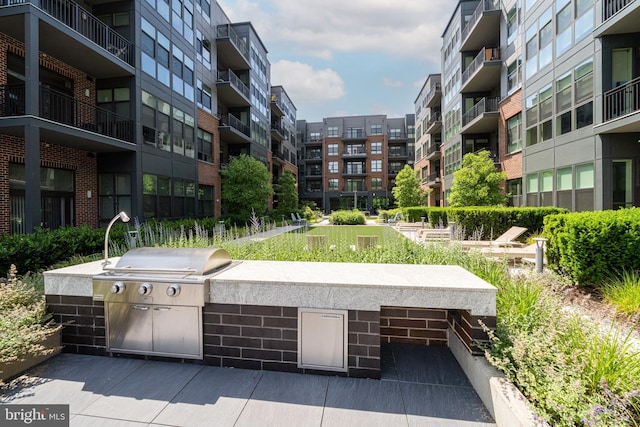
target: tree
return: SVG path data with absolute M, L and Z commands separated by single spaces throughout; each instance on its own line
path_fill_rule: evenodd
M 468 153 L 463 157 L 461 169 L 457 170 L 454 174 L 453 182 L 448 200 L 449 205 L 453 207 L 470 206 L 492 206 L 505 204 L 509 197 L 503 193 L 502 184 L 506 179 L 506 172 L 497 172 L 493 161 L 488 150 L 483 150 L 476 154 L 472 153 Z
M 420 181 L 418 177 L 418 171 L 414 171 L 409 165 L 405 165 L 396 177 L 396 182 L 395 187 L 391 190 L 399 208 L 414 206 L 419 206 L 425 204 L 425 200 L 427 193 L 420 186 Z
M 223 206 L 233 220 L 240 222 L 246 222 L 250 220 L 252 211 L 259 215 L 265 212 L 268 206 L 269 198 L 273 193 L 271 185 L 271 175 L 263 163 L 242 153 L 239 157 L 232 158 L 227 166 L 221 170 L 222 180 L 222 200 Z
M 280 213 L 286 214 L 294 211 L 298 209 L 298 194 L 296 188 L 296 179 L 294 175 L 291 171 L 287 170 L 279 177 L 276 189 L 278 204 L 277 208 Z

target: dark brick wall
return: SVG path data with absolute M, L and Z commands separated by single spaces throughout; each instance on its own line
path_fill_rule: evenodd
M 448 345 L 447 330 L 448 326 L 447 321 L 447 310 L 439 309 L 432 309 L 401 307 L 381 307 L 380 316 L 380 329 L 381 341 L 385 343 L 405 343 L 446 346 Z
M 380 312 L 374 311 L 359 311 L 349 310 L 348 335 L 348 364 L 349 376 L 357 377 L 380 378 Z
M 62 336 L 63 352 L 97 355 L 106 355 L 104 308 L 102 302 L 94 302 L 91 297 L 47 295 L 46 300 L 48 308 L 48 312 L 52 314 L 54 321 L 63 325 Z
M 481 322 L 489 329 L 494 330 L 496 326 L 496 316 L 473 316 L 466 310 L 450 310 L 447 317 L 448 322 L 454 332 L 461 340 L 469 352 L 474 355 L 481 355 L 485 352 L 478 346 L 489 342 L 488 334 L 483 329 L 480 323 Z

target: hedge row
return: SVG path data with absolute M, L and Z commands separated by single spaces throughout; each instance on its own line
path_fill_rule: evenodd
M 60 261 L 68 259 L 75 255 L 88 255 L 101 252 L 104 245 L 104 230 L 93 230 L 87 226 L 69 227 L 52 230 L 41 229 L 34 233 L 26 235 L 17 234 L 0 236 L 0 275 L 6 278 L 11 264 L 15 264 L 18 273 L 22 275 L 31 272 L 39 271 Z
M 468 238 L 473 235 L 487 239 L 495 238 L 505 232 L 512 226 L 526 227 L 529 233 L 542 232 L 545 217 L 552 214 L 567 213 L 566 209 L 551 207 L 527 207 L 523 208 L 505 207 L 475 207 L 453 208 L 425 207 L 410 207 L 402 209 L 403 214 L 413 222 L 420 222 L 423 217 L 433 226 L 447 226 L 450 221 L 456 222 L 458 229 L 464 233 L 464 238 Z M 481 230 L 482 235 L 478 236 Z
M 360 211 L 355 209 L 351 211 L 345 210 L 340 210 L 333 212 L 330 216 L 329 220 L 332 224 L 337 225 L 364 225 L 366 221 L 365 215 Z
M 633 208 L 620 210 L 573 213 L 547 216 L 544 222 L 544 235 L 548 240 L 546 254 L 548 263 L 561 272 L 568 274 L 575 282 L 581 285 L 597 284 L 623 270 L 640 270 L 640 209 Z

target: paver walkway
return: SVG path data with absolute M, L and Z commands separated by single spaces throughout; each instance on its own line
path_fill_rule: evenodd
M 296 427 L 313 426 L 383 426 L 478 427 L 495 425 L 448 348 L 390 344 L 383 346 L 383 380 L 373 380 L 236 369 L 122 358 L 61 354 L 28 372 L 0 394 L 0 403 L 41 404 L 70 404 L 71 426 L 186 426 L 252 426 Z

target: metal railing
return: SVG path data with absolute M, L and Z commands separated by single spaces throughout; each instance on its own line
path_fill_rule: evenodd
M 362 156 L 367 154 L 366 149 L 365 147 L 352 147 L 344 150 L 342 154 L 343 157 L 352 156 Z
M 358 185 L 351 184 L 353 185 L 346 185 L 342 187 L 342 191 L 350 192 L 359 191 L 367 191 L 366 185 L 362 184 Z M 351 196 L 348 194 L 344 196 Z
M 437 113 L 432 114 L 430 118 L 427 123 L 427 130 L 431 128 L 435 123 L 440 122 L 441 122 L 442 116 L 440 112 L 435 112 Z
M 233 128 L 247 136 L 250 137 L 250 128 L 242 122 L 242 121 L 231 114 L 221 115 L 221 122 L 222 126 L 228 126 Z
M 462 116 L 462 126 L 464 127 L 482 114 L 489 112 L 497 112 L 498 108 L 499 98 L 483 98 L 477 103 L 468 111 Z
M 603 0 L 603 22 L 609 19 L 635 0 Z
M 350 129 L 344 133 L 342 138 L 345 139 L 350 139 L 365 138 L 367 137 L 366 132 L 362 129 Z
M 34 1 L 20 0 L 0 0 L 0 6 L 7 6 L 27 3 L 31 3 L 40 8 L 49 15 L 99 46 L 114 56 L 122 60 L 133 66 L 134 50 L 131 43 L 107 25 L 105 24 L 75 2 L 68 0 L 38 0 Z
M 480 18 L 484 12 L 498 10 L 500 10 L 500 0 L 481 0 L 478 5 L 476 9 L 463 29 L 461 33 L 461 40 L 464 41 L 468 36 L 471 30 Z
M 393 140 L 406 139 L 408 138 L 408 136 L 406 132 L 389 132 L 388 135 L 389 140 Z
M 433 172 L 428 175 L 428 182 L 440 182 L 440 172 L 438 171 L 434 172 Z
M 305 160 L 320 160 L 322 159 L 322 155 L 321 152 L 309 152 L 304 156 Z
M 608 91 L 604 94 L 604 120 L 605 122 L 631 113 L 640 110 L 640 76 L 622 85 Z
M 478 69 L 482 67 L 485 62 L 489 61 L 500 60 L 500 48 L 483 48 L 465 70 L 462 74 L 461 79 L 461 83 L 464 84 Z
M 319 168 L 315 168 L 311 169 L 307 169 L 305 175 L 306 176 L 318 177 L 322 176 L 322 170 Z
M 285 132 L 281 124 L 280 123 L 272 122 L 270 126 L 271 130 L 280 133 L 283 137 L 285 133 Z
M 229 39 L 232 43 L 245 59 L 249 60 L 249 50 L 247 42 L 239 37 L 233 28 L 228 24 L 224 25 L 218 25 L 217 27 L 216 34 L 218 39 Z
M 407 151 L 403 149 L 394 149 L 397 147 L 390 147 L 388 151 L 388 156 L 391 157 L 406 157 L 407 155 Z
M 271 97 L 271 103 L 272 103 L 278 106 L 280 110 L 284 112 L 285 108 L 284 109 L 284 104 L 282 101 L 280 96 L 275 94 L 272 94 Z
M 429 94 L 427 97 L 425 101 L 428 105 L 430 102 L 438 92 L 441 92 L 441 83 L 438 82 L 430 84 L 430 89 Z
M 134 122 L 127 117 L 121 116 L 103 108 L 76 99 L 70 96 L 48 88 L 40 87 L 39 92 L 39 117 L 78 128 L 88 130 L 103 135 L 126 141 L 133 142 Z M 26 95 L 25 85 L 6 85 L 0 87 L 0 117 L 25 115 Z
M 250 91 L 248 87 L 242 81 L 233 71 L 229 69 L 230 70 L 218 70 L 218 80 L 223 82 L 227 82 L 245 97 L 245 98 L 250 99 Z
M 426 154 L 428 156 L 437 152 L 440 152 L 441 144 L 442 143 L 434 143 L 436 144 L 431 144 L 428 148 Z
M 356 167 L 344 167 L 342 173 L 344 175 L 364 175 L 367 173 L 367 169 L 364 165 L 360 165 Z

